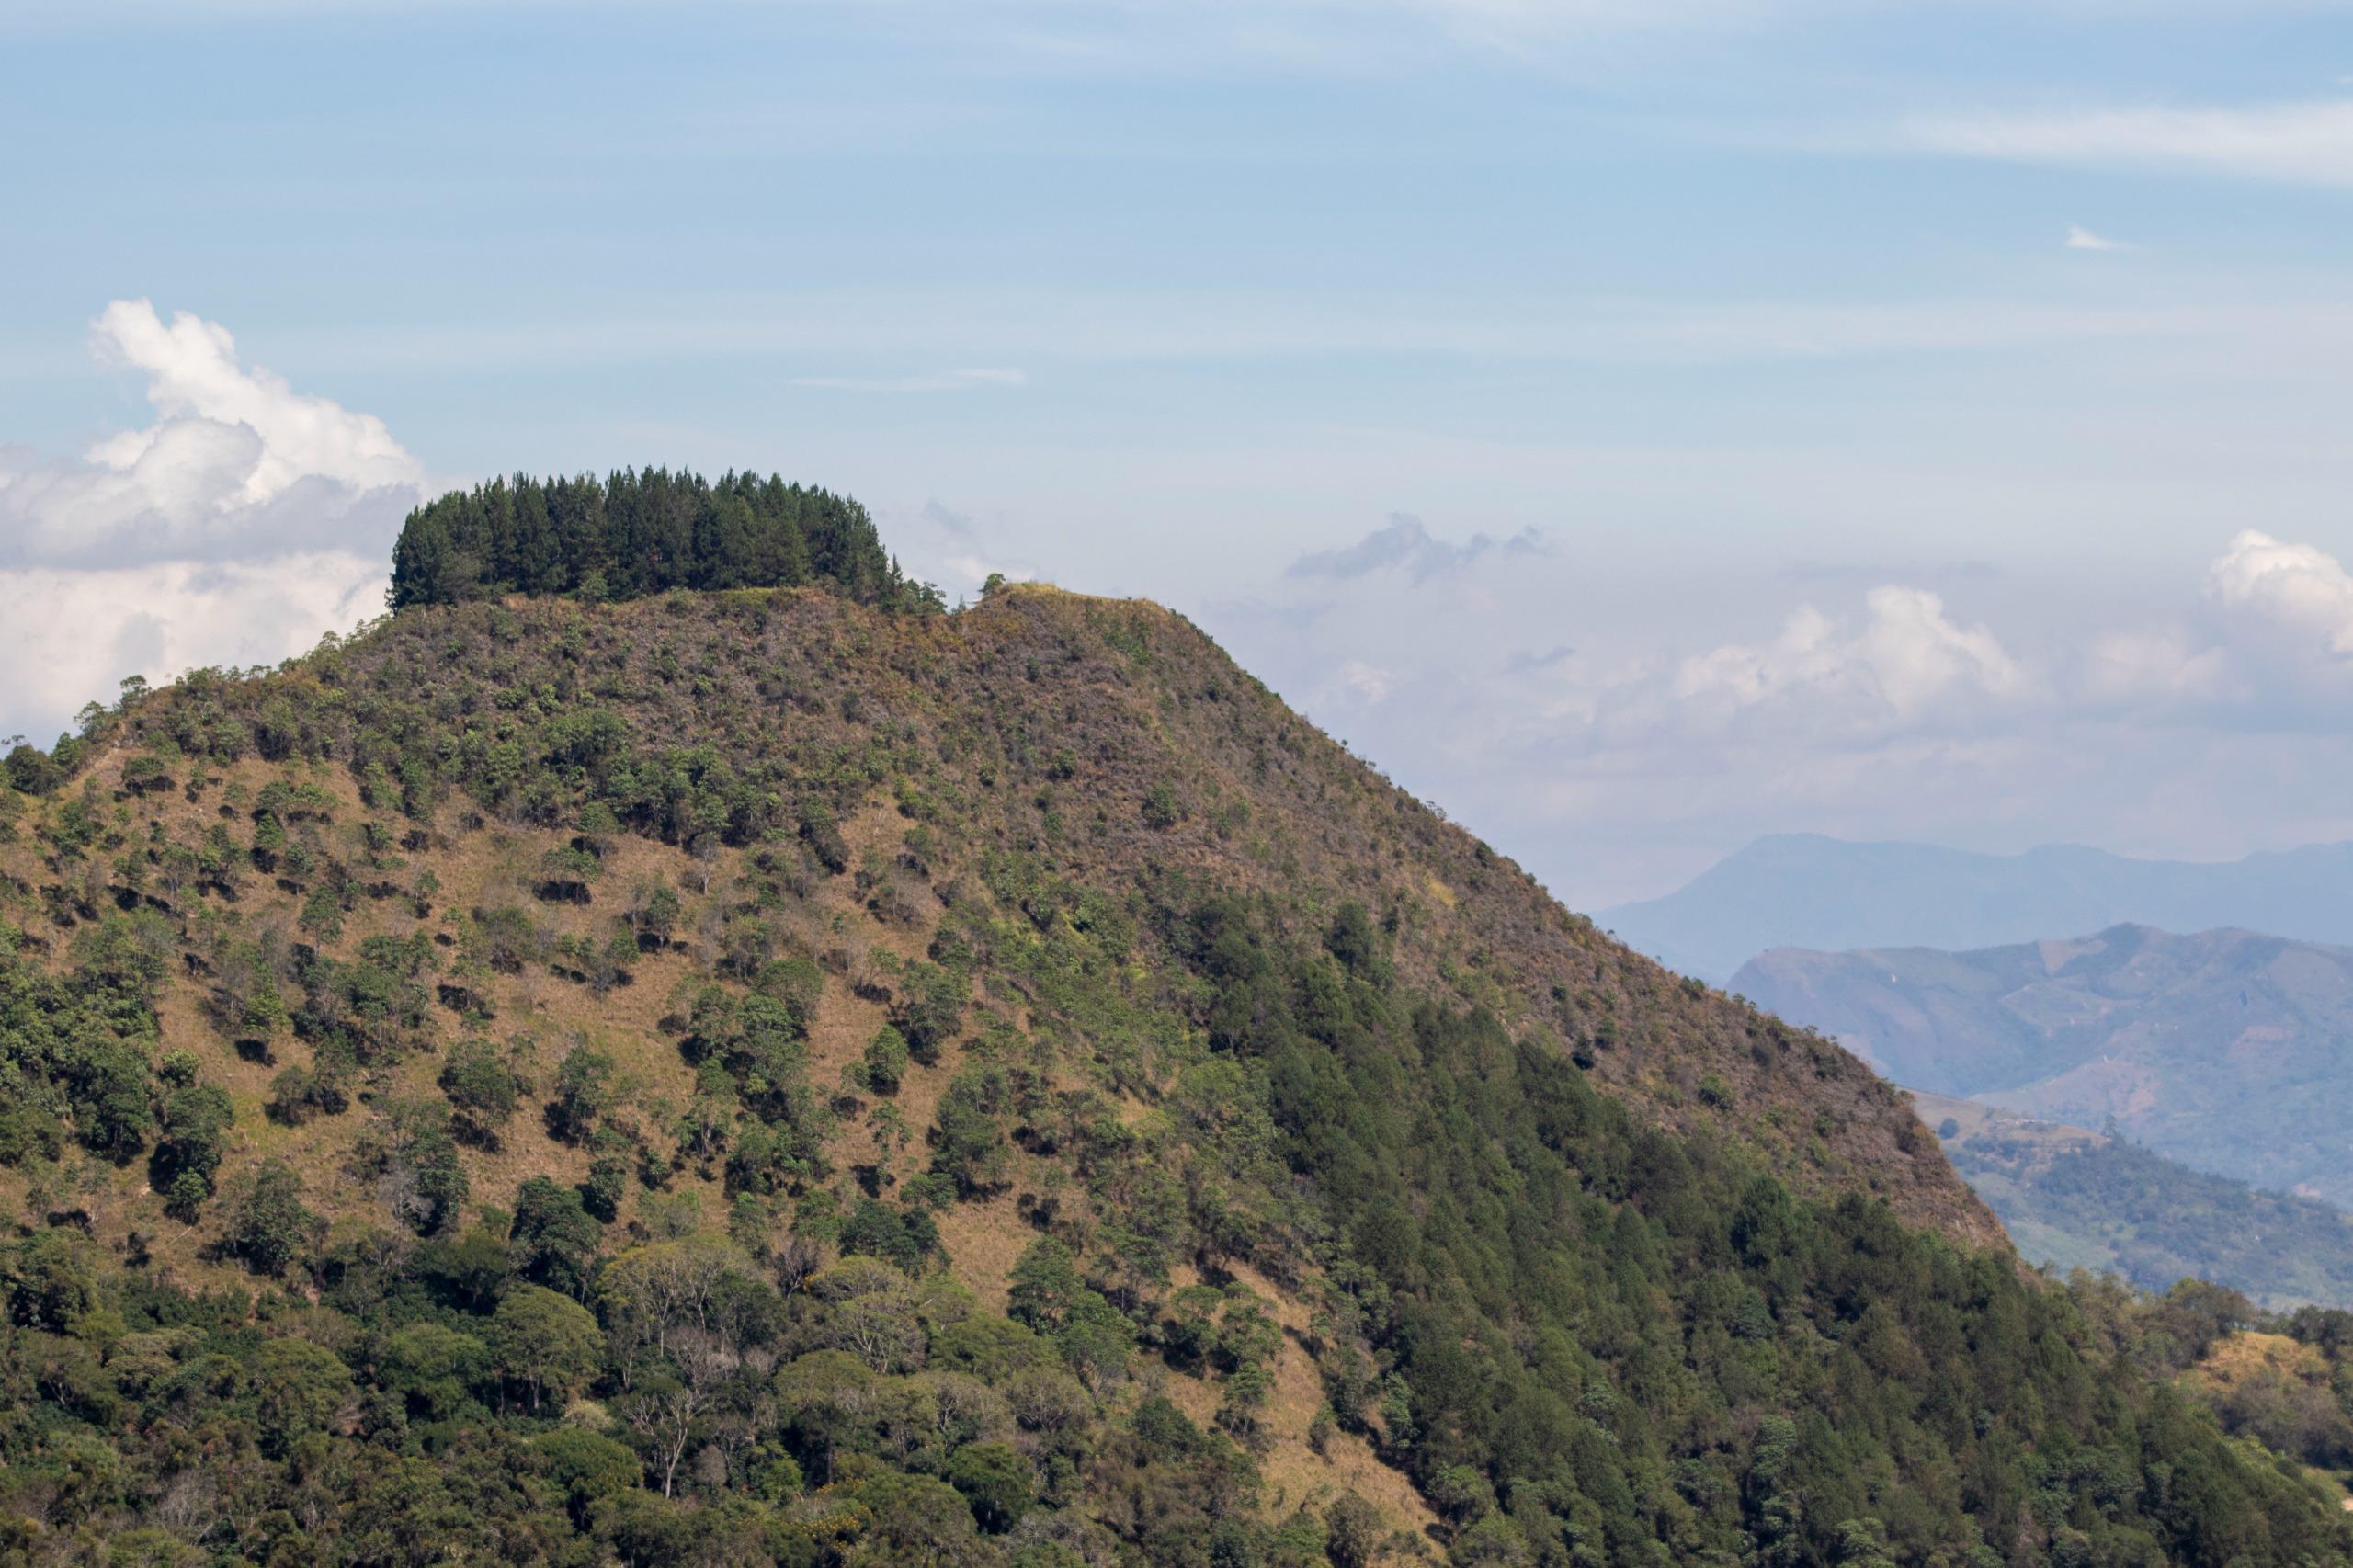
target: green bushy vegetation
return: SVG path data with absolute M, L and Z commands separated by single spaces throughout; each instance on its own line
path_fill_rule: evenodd
M 1830 1046 L 1635 960 L 1554 906 L 1506 861 L 1339 754 L 1171 617 L 1029 588 L 955 617 L 875 613 L 830 592 L 752 590 L 620 604 L 427 605 L 266 677 L 208 672 L 99 715 L 12 801 L 0 861 L 0 1184 L 17 1222 L 0 1246 L 0 1556 L 30 1562 L 1116 1564 L 1609 1563 L 2329 1563 L 2349 1560 L 2334 1499 L 2193 1381 L 2178 1301 L 2025 1277 L 1899 1099 Z
M 1385 1437 L 1481 1557 L 1574 1562 L 2011 1561 L 2021 1531 L 2054 1556 L 2087 1562 L 2290 1561 L 2339 1541 L 2297 1480 L 2244 1462 L 2160 1381 L 2135 1373 L 2131 1352 L 2097 1343 L 2065 1294 L 2028 1289 L 1998 1254 L 1963 1255 L 1859 1197 L 1806 1203 L 1744 1161 L 1635 1123 L 1538 1040 L 1512 1040 L 1490 1015 L 1394 993 L 1335 962 L 1267 944 L 1231 904 L 1212 903 L 1193 919 L 1195 958 L 1214 983 L 1210 1036 L 1264 1065 L 1266 1104 L 1291 1166 L 1315 1181 L 1335 1258 L 1382 1370 L 1335 1401 L 1347 1417 L 1381 1414 Z M 2220 1482 L 2192 1504 L 2151 1483 L 2187 1470 Z
M 2344 1481 L 2353 1471 L 2353 1313 L 2336 1308 L 2303 1306 L 2286 1312 L 2263 1312 L 2239 1291 L 2197 1279 L 2182 1279 L 2155 1300 L 2136 1296 L 2112 1276 L 2097 1280 L 2078 1274 L 2071 1288 L 2089 1317 L 2107 1324 L 2131 1318 L 2143 1361 L 2154 1371 L 2171 1376 L 2216 1415 L 2226 1431 Z

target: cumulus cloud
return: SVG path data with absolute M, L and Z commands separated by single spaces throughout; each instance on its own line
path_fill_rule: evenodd
M 2331 785 L 2353 762 L 2341 715 L 2353 688 L 2353 572 L 2324 550 L 2247 532 L 2163 584 L 2092 578 L 2056 584 L 2044 572 L 1947 573 L 1882 562 L 1872 576 L 1809 573 L 1804 589 L 1751 563 L 1680 561 L 1597 574 L 1582 552 L 1519 559 L 1494 550 L 1425 577 L 1415 568 L 1456 558 L 1444 531 L 1393 521 L 1344 550 L 1307 558 L 1247 602 L 1209 607 L 1204 620 L 1250 667 L 1416 793 L 1435 800 L 1582 906 L 1659 893 L 1756 835 L 1790 830 L 2020 849 L 2038 843 L 2090 842 L 2128 852 L 2226 858 L 2295 842 L 2353 838 L 2353 814 Z
M 2199 646 L 2180 629 L 2164 628 L 2152 631 L 2115 631 L 2096 635 L 2085 653 L 2080 673 L 2082 695 L 2091 702 L 2164 707 L 2208 702 L 2224 694 L 2229 677 L 2228 651 L 2219 646 Z
M 2312 545 L 2287 543 L 2251 528 L 2238 533 L 2208 570 L 2205 588 L 2211 598 L 2228 609 L 2252 616 L 2323 647 L 2333 656 L 2353 655 L 2353 578 L 2336 558 Z
M 2079 225 L 2069 225 L 2063 242 L 2063 248 L 2092 252 L 2113 252 L 2131 248 L 2120 242 L 2103 236 Z
M 0 562 L 96 566 L 169 560 L 238 560 L 319 547 L 355 531 L 393 525 L 426 481 L 422 466 L 395 442 L 381 420 L 297 392 L 267 369 L 241 366 L 227 330 L 183 312 L 165 324 L 148 301 L 114 301 L 93 323 L 93 349 L 102 364 L 144 372 L 155 423 L 97 441 L 78 460 L 0 467 Z
M 66 714 L 88 699 L 110 696 L 127 674 L 165 675 L 201 665 L 245 666 L 271 664 L 314 645 L 324 632 L 349 628 L 383 609 L 384 574 L 381 562 L 334 552 L 296 555 L 259 563 L 165 562 L 117 569 L 75 571 L 39 568 L 0 571 L 0 647 L 27 678 L 9 691 L 10 705 L 32 704 L 0 720 L 0 729 L 28 732 L 39 740 L 64 723 Z
M 1791 613 L 1779 635 L 1763 644 L 1727 644 L 1681 662 L 1668 688 L 1676 699 L 1719 710 L 1735 710 L 1805 698 L 1825 699 L 1848 709 L 1852 717 L 1912 722 L 1949 697 L 2013 699 L 2028 687 L 2025 672 L 1986 627 L 1961 627 L 1948 617 L 1939 595 L 1922 589 L 1883 585 L 1867 594 L 1863 623 L 1853 628 L 1833 620 L 1810 605 Z
M 165 321 L 147 300 L 113 301 L 93 323 L 92 348 L 101 365 L 143 373 L 153 422 L 97 441 L 77 459 L 40 461 L 20 449 L 0 449 L 0 655 L 15 674 L 0 695 L 0 731 L 53 732 L 72 712 L 132 673 L 158 679 L 196 665 L 276 662 L 381 608 L 386 560 L 400 518 L 423 494 L 426 473 L 377 418 L 295 390 L 279 375 L 241 362 L 229 332 L 186 312 Z

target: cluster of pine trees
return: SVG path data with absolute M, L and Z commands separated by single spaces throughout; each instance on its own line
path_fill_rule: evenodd
M 820 585 L 861 604 L 921 611 L 940 608 L 937 590 L 908 581 L 887 553 L 866 508 L 850 497 L 748 472 L 729 472 L 713 483 L 696 474 L 649 468 L 616 471 L 608 477 L 502 478 L 431 501 L 407 517 L 394 549 L 391 606 L 452 603 L 518 593 L 622 600 L 682 588 L 700 590 Z

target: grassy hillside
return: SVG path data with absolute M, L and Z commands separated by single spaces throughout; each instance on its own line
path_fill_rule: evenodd
M 1345 755 L 1165 611 L 1029 588 L 954 616 L 868 608 L 815 589 L 424 607 L 268 676 L 198 676 L 102 720 L 70 758 L 13 757 L 0 853 L 0 1181 L 21 1226 L 6 1250 L 0 1550 L 28 1561 L 132 1561 L 1353 1563 L 1443 1554 L 1463 1562 L 2340 1562 L 2349 1543 L 2322 1488 L 2222 1432 L 2139 1361 L 2139 1311 L 2034 1288 L 1902 1098 L 1840 1050 L 1635 959 L 1552 903 L 1520 870 Z
M 2031 1120 L 1972 1102 L 1918 1093 L 1914 1108 L 1935 1129 L 1956 1168 L 1999 1217 L 2023 1256 L 2040 1265 L 2113 1270 L 2145 1290 L 2162 1291 L 2186 1277 L 2228 1285 L 2270 1311 L 2353 1304 L 2353 1217 L 2324 1202 L 2255 1189 L 2245 1183 L 2196 1171 L 2123 1139 L 2063 1124 Z
M 2193 1167 L 2268 1187 L 2353 1205 L 2353 1160 L 2342 1132 L 2353 1108 L 2353 951 L 2229 929 L 2180 937 L 2143 926 L 2118 926 L 2089 937 L 1955 953 L 1906 948 L 1838 954 L 1779 951 L 1764 954 L 1734 978 L 1735 988 L 1782 1016 L 1829 1031 L 1901 1084 L 1979 1099 L 2040 1119 L 2098 1126 L 2109 1119 L 2146 1148 Z

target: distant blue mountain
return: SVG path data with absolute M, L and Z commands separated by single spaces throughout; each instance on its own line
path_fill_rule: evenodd
M 2078 846 L 2050 846 L 2005 857 L 1902 843 L 1852 843 L 1808 834 L 1761 838 L 1665 897 L 1599 911 L 1597 923 L 1672 968 L 1721 985 L 1747 960 L 1768 949 L 1920 947 L 1966 950 L 2137 923 L 2181 932 L 2234 926 L 2299 940 L 2353 947 L 2353 844 L 2314 846 L 2218 864 L 2138 859 Z

